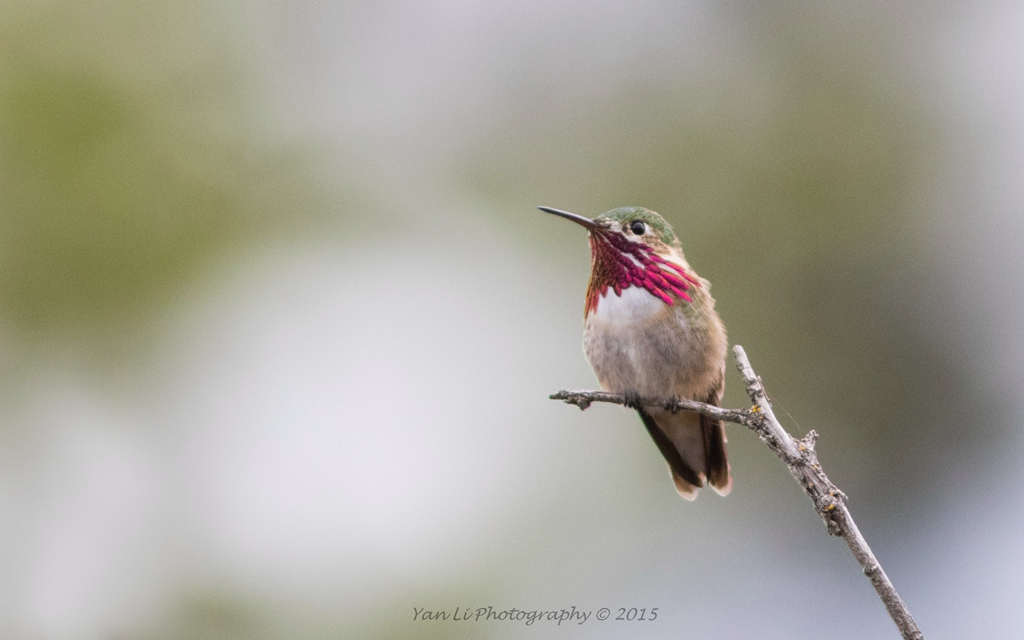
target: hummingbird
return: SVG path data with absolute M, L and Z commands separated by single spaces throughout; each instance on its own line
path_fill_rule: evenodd
M 708 281 L 697 275 L 684 258 L 681 244 L 668 222 L 659 214 L 642 207 L 616 208 L 592 219 L 558 209 L 539 207 L 542 211 L 566 218 L 588 229 L 592 261 L 585 301 L 584 352 L 603 390 L 624 394 L 666 461 L 677 492 L 685 499 L 694 501 L 700 488 L 708 484 L 723 497 L 733 486 L 727 459 L 725 427 L 722 421 L 691 412 L 672 413 L 664 409 L 639 405 L 639 398 L 683 398 L 720 406 L 724 385 L 727 342 L 725 327 L 717 314 Z

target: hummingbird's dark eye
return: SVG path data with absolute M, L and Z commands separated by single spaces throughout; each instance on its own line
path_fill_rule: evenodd
M 630 223 L 629 228 L 633 234 L 639 236 L 644 235 L 646 228 L 645 224 L 641 221 L 635 220 Z

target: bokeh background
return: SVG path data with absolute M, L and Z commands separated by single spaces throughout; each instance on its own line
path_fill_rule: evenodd
M 846 493 L 862 530 L 929 638 L 1020 638 L 1024 584 L 1024 364 L 1024 11 L 1017 2 L 610 2 L 470 0 L 424 2 L 11 0 L 0 3 L 0 636 L 17 640 L 345 638 L 886 638 L 896 630 L 842 542 L 828 537 L 801 491 L 763 445 L 740 427 L 728 427 L 736 490 L 725 500 L 707 492 L 691 505 L 676 497 L 661 459 L 633 414 L 598 405 L 584 413 L 546 399 L 556 389 L 596 386 L 580 348 L 589 253 L 582 229 L 534 210 L 540 203 L 592 215 L 621 205 L 647 205 L 672 221 L 696 270 L 711 281 L 732 342 L 744 345 L 791 431 L 819 430 L 821 461 Z M 584 624 L 413 622 L 413 610 L 488 607 L 525 609 L 659 607 L 657 622 Z M 730 364 L 725 404 L 748 404 Z

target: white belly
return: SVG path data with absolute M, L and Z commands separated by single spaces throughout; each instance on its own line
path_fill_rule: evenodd
M 647 397 L 677 396 L 691 398 L 706 392 L 709 383 L 708 370 L 710 340 L 694 327 L 682 309 L 683 301 L 669 306 L 642 288 L 630 287 L 617 297 L 612 290 L 598 302 L 597 309 L 588 314 L 584 339 L 584 351 L 603 388 L 616 393 L 634 392 Z

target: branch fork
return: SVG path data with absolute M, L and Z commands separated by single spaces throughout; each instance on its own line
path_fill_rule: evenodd
M 691 400 L 675 398 L 645 398 L 599 391 L 579 391 L 563 390 L 551 395 L 550 399 L 561 400 L 585 410 L 595 401 L 631 406 L 657 407 L 673 412 L 690 411 L 747 427 L 756 433 L 786 466 L 811 499 L 815 510 L 822 519 L 830 535 L 842 537 L 867 576 L 905 640 L 923 640 L 923 635 L 857 527 L 845 503 L 848 498 L 825 474 L 816 454 L 817 431 L 812 430 L 801 439 L 794 438 L 781 425 L 775 416 L 761 378 L 755 374 L 742 347 L 737 344 L 733 350 L 747 393 L 754 405 L 749 409 L 727 409 Z

